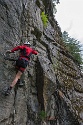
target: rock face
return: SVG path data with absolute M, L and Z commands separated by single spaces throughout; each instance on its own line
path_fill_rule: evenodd
M 48 1 L 42 0 L 0 0 L 0 63 L 0 101 L 0 125 L 83 125 L 83 76 L 80 71 L 78 66 L 63 44 L 62 40 L 61 31 L 58 25 L 56 20 L 54 20 L 53 15 L 53 8 L 51 0 L 46 0 Z M 29 65 L 26 70 L 21 79 L 24 84 L 24 87 L 17 87 L 17 84 L 13 89 L 11 95 L 6 98 L 2 93 L 3 88 L 10 85 L 15 76 L 16 72 L 13 61 L 9 61 L 4 59 L 4 55 L 6 50 L 12 49 L 14 46 L 19 45 L 25 42 L 25 39 L 28 39 L 32 45 L 39 53 L 38 57 L 32 55 Z M 41 19 L 41 14 L 44 10 L 48 17 L 48 24 L 45 28 Z M 11 57 L 16 57 L 18 53 L 13 53 L 15 54 L 11 54 Z

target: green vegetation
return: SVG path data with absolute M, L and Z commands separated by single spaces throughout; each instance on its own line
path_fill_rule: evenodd
M 69 37 L 69 35 L 65 30 L 62 35 L 64 43 L 65 43 L 66 47 L 71 54 L 72 54 L 73 58 L 77 61 L 79 65 L 82 65 L 83 63 L 81 51 L 82 51 L 81 48 L 80 42 L 77 40 L 73 38 Z
M 44 13 L 46 12 L 42 12 L 41 14 L 41 18 L 44 26 L 46 27 L 48 23 L 48 19 L 46 14 Z
M 53 7 L 52 5 L 53 9 L 53 15 L 55 15 L 57 11 L 56 7 L 57 6 L 55 5 L 60 3 L 60 0 L 52 0 Z
M 44 120 L 46 117 L 47 116 L 45 111 L 42 110 L 39 115 L 40 119 Z
M 60 3 L 60 0 L 51 0 L 57 4 Z
M 57 11 L 56 6 L 56 2 L 53 1 L 53 14 L 56 14 Z

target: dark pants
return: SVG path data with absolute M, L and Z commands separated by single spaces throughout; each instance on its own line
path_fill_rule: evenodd
M 26 60 L 22 58 L 21 59 L 19 58 L 16 62 L 16 68 L 23 73 L 25 70 L 28 64 L 28 60 Z

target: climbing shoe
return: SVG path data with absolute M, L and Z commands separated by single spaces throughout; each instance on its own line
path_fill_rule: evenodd
M 18 78 L 17 85 L 19 87 L 23 87 L 24 85 L 24 81 L 22 81 L 19 79 Z
M 6 97 L 7 96 L 10 95 L 12 88 L 13 87 L 8 87 L 5 91 L 4 93 Z
M 20 80 L 19 78 L 16 84 L 19 86 L 20 84 Z

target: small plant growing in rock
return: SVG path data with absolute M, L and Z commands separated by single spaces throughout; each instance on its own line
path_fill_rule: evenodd
M 46 27 L 48 22 L 48 18 L 46 14 L 44 13 L 46 12 L 42 12 L 41 14 L 41 18 L 44 26 Z
M 40 119 L 44 120 L 46 117 L 47 116 L 45 111 L 42 110 L 39 114 Z

